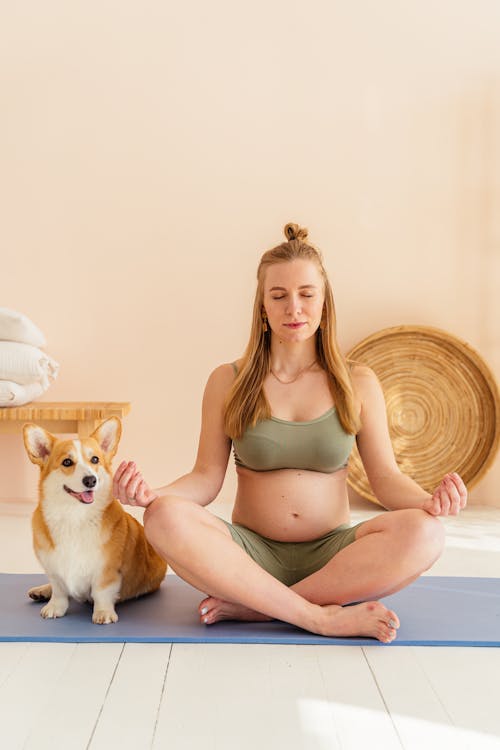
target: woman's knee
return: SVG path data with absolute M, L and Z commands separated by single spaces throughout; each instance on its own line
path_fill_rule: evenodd
M 178 537 L 181 532 L 181 526 L 185 524 L 186 517 L 188 514 L 189 501 L 172 495 L 165 495 L 157 498 L 146 508 L 143 519 L 145 533 L 148 540 L 152 543 L 159 537 L 164 540 L 172 534 Z
M 445 530 L 441 521 L 436 517 L 432 516 L 423 510 L 415 509 L 409 509 L 406 513 L 404 519 L 402 519 L 406 537 L 409 547 L 429 558 L 430 562 L 429 568 L 440 556 L 444 548 L 445 540 Z
M 160 544 L 171 548 L 174 543 L 182 545 L 184 540 L 191 539 L 208 529 L 215 529 L 231 538 L 230 532 L 224 522 L 204 507 L 191 500 L 173 495 L 166 495 L 158 498 L 146 508 L 143 519 L 146 536 L 153 546 Z

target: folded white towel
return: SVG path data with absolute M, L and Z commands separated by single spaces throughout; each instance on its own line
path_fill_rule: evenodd
M 50 386 L 50 380 L 56 379 L 60 365 L 47 354 L 36 347 L 21 343 L 5 341 L 0 341 L 0 379 L 14 382 L 22 385 L 39 382 L 45 390 Z
M 24 314 L 8 308 L 0 307 L 0 340 L 14 341 L 31 345 L 37 347 L 46 347 L 46 342 L 45 337 L 38 327 Z
M 0 380 L 0 407 L 9 407 L 20 406 L 29 403 L 43 394 L 45 390 L 40 382 L 23 385 L 9 381 L 4 381 Z

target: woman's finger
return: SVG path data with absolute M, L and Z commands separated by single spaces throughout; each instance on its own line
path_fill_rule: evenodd
M 451 479 L 455 485 L 459 494 L 460 498 L 460 508 L 462 509 L 466 507 L 468 495 L 468 491 L 466 486 L 461 477 L 455 472 L 451 474 Z
M 136 497 L 138 501 L 141 505 L 146 501 L 146 484 L 145 482 L 142 478 L 136 490 Z
M 447 492 L 450 502 L 450 514 L 456 515 L 459 512 L 461 500 L 459 492 L 454 482 L 450 478 L 446 478 L 446 488 Z
M 137 499 L 136 496 L 137 489 L 140 484 L 142 480 L 142 476 L 138 471 L 129 481 L 126 488 L 127 497 L 130 498 Z
M 129 496 L 127 492 L 127 486 L 134 473 L 132 468 L 129 465 L 122 475 L 118 483 L 117 491 L 115 492 L 115 496 L 124 504 L 129 504 Z
M 448 516 L 450 505 L 450 500 L 447 493 L 445 489 L 441 486 L 437 493 L 439 498 L 440 506 L 440 511 L 438 515 Z
M 127 461 L 122 461 L 120 464 L 113 477 L 113 493 L 116 495 L 118 492 L 118 485 L 121 478 L 128 465 Z
M 121 491 L 124 491 L 126 488 L 128 483 L 134 474 L 135 472 L 135 466 L 133 462 L 129 462 L 129 463 L 125 470 L 122 474 L 118 482 L 118 485 Z

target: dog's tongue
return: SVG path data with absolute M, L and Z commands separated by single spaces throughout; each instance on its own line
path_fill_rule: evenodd
M 84 491 L 86 492 L 78 493 L 78 495 L 80 500 L 85 503 L 92 503 L 93 501 L 93 491 Z

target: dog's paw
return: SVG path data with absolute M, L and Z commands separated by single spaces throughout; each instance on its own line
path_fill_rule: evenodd
M 31 588 L 27 593 L 30 598 L 35 601 L 47 601 L 51 598 L 52 594 L 52 588 L 50 584 L 46 584 L 41 586 Z
M 65 615 L 67 610 L 67 604 L 59 604 L 52 602 L 50 602 L 41 609 L 40 614 L 44 619 L 51 619 L 61 617 Z
M 115 611 L 112 609 L 107 610 L 103 609 L 97 609 L 99 610 L 94 610 L 92 619 L 93 623 L 98 624 L 108 624 L 113 623 L 118 621 L 118 617 Z

